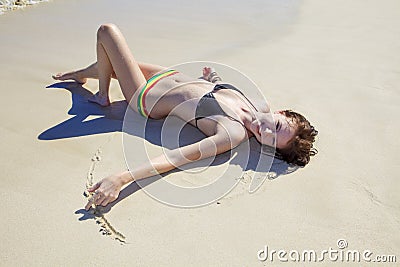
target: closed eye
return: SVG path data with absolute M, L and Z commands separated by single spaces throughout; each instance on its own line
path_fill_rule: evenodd
M 281 125 L 279 121 L 278 121 L 276 125 L 276 131 L 277 133 L 280 129 Z

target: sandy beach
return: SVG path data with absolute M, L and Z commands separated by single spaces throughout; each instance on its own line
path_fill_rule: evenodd
M 0 92 L 2 100 L 0 134 L 2 142 L 0 200 L 4 207 L 5 215 L 1 221 L 0 266 L 291 266 L 296 263 L 300 266 L 375 266 L 378 256 L 396 256 L 397 265 L 400 260 L 400 182 L 396 173 L 400 143 L 397 138 L 400 128 L 395 117 L 400 109 L 400 2 L 395 0 L 349 1 L 292 0 L 278 1 L 257 0 L 240 3 L 229 1 L 153 1 L 55 0 L 0 14 Z M 114 104 L 108 109 L 87 102 L 87 97 L 98 90 L 97 82 L 93 80 L 82 86 L 72 82 L 59 84 L 51 78 L 52 74 L 84 67 L 95 61 L 95 41 L 97 28 L 104 23 L 113 23 L 120 26 L 137 60 L 167 66 L 193 61 L 213 61 L 232 66 L 248 76 L 261 90 L 273 110 L 292 109 L 303 113 L 319 131 L 316 146 L 319 152 L 306 167 L 265 181 L 256 193 L 248 194 L 249 178 L 244 176 L 232 192 L 216 202 L 197 208 L 179 208 L 164 204 L 151 197 L 136 184 L 129 185 L 114 204 L 103 213 L 107 221 L 83 210 L 87 200 L 83 193 L 89 180 L 97 181 L 110 174 L 126 169 L 122 140 L 123 117 L 127 107 L 116 80 L 111 83 L 111 97 Z M 371 251 L 370 262 L 363 260 L 353 263 L 325 258 L 323 262 L 295 261 L 282 262 L 275 254 L 273 259 L 259 260 L 259 251 L 266 247 L 270 250 L 324 251 L 329 249 Z M 202 176 L 176 172 L 164 177 L 178 183 L 191 183 Z M 124 237 L 124 243 L 106 235 L 101 225 L 107 223 Z M 133 136 L 133 146 L 143 147 L 143 137 Z M 395 262 L 384 262 L 378 266 L 396 266 Z M 134 165 L 142 157 L 133 154 Z M 158 150 L 157 144 L 149 144 L 150 149 Z M 340 249 L 338 240 L 348 244 Z M 271 169 L 279 169 L 279 163 Z

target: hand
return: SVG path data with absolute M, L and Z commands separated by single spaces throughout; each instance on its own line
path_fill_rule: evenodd
M 89 210 L 92 204 L 105 206 L 117 199 L 123 185 L 122 181 L 120 176 L 115 175 L 104 178 L 88 189 L 89 193 L 95 192 L 88 202 L 84 209 Z
M 203 70 L 203 79 L 204 79 L 208 81 L 210 81 L 209 78 L 210 74 L 212 73 L 213 69 L 209 67 L 204 67 Z

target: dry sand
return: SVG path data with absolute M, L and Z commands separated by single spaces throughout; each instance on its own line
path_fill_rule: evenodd
M 198 3 L 172 1 L 152 1 L 136 4 L 129 1 L 59 0 L 0 15 L 0 89 L 2 104 L 0 133 L 2 146 L 0 200 L 5 210 L 0 225 L 2 236 L 0 248 L 0 265 L 49 266 L 59 265 L 200 266 L 259 266 L 276 264 L 290 266 L 294 263 L 260 262 L 256 253 L 266 245 L 271 249 L 296 250 L 337 248 L 336 243 L 341 237 L 348 242 L 348 249 L 361 250 L 369 249 L 376 255 L 396 255 L 400 261 L 400 208 L 398 162 L 399 141 L 398 104 L 400 100 L 400 5 L 397 0 L 373 1 L 353 0 L 311 1 L 250 1 L 245 4 L 235 4 L 230 1 L 202 1 Z M 156 201 L 132 184 L 128 193 L 133 193 L 112 207 L 106 216 L 115 228 L 126 236 L 126 245 L 99 234 L 100 227 L 91 215 L 84 212 L 85 198 L 83 194 L 92 158 L 100 147 L 101 156 L 93 175 L 97 179 L 125 168 L 121 142 L 121 108 L 109 111 L 94 107 L 89 114 L 81 114 L 86 92 L 80 97 L 71 99 L 71 92 L 62 88 L 45 88 L 54 83 L 50 74 L 89 65 L 95 58 L 95 32 L 100 23 L 112 22 L 120 26 L 138 60 L 169 66 L 191 60 L 209 60 L 227 64 L 239 69 L 251 77 L 262 89 L 273 109 L 292 108 L 305 114 L 320 132 L 317 143 L 320 152 L 307 167 L 265 182 L 256 193 L 250 194 L 245 191 L 246 179 L 228 196 L 209 206 L 193 209 L 174 208 Z M 112 83 L 114 102 L 122 99 L 117 83 Z M 91 92 L 97 91 L 97 84 L 93 80 L 84 87 Z M 326 259 L 322 266 L 335 264 Z

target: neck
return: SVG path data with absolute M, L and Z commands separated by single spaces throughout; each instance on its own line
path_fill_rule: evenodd
M 254 113 L 247 109 L 243 109 L 242 107 L 242 114 L 241 118 L 245 127 L 249 130 L 250 130 L 250 126 L 253 121 L 255 120 L 255 116 Z

